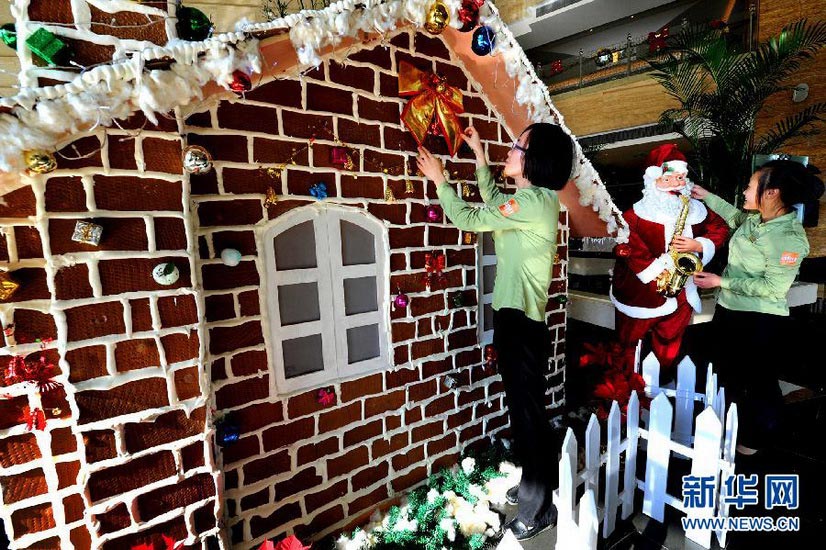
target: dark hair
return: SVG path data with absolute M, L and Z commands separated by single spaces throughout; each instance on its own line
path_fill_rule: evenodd
M 789 160 L 773 160 L 761 166 L 758 170 L 759 174 L 757 192 L 757 201 L 760 205 L 764 191 L 771 189 L 779 190 L 780 199 L 784 207 L 788 208 L 795 204 L 816 201 L 824 192 L 824 183 L 816 176 L 814 171 L 797 162 Z
M 533 123 L 524 130 L 522 134 L 528 133 L 527 151 L 523 155 L 523 175 L 531 184 L 554 190 L 561 190 L 570 179 L 574 161 L 574 144 L 572 139 L 560 126 L 547 123 Z

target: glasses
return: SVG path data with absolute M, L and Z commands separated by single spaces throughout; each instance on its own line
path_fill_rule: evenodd
M 519 151 L 523 154 L 527 153 L 527 149 L 519 145 L 518 143 L 514 142 L 511 147 L 511 150 L 515 150 Z

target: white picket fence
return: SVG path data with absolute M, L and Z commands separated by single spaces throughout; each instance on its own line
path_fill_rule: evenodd
M 643 493 L 643 513 L 663 523 L 666 505 L 693 517 L 728 517 L 729 506 L 723 503 L 724 479 L 733 473 L 737 430 L 737 411 L 735 403 L 726 410 L 724 388 L 717 388 L 717 377 L 708 365 L 704 394 L 695 392 L 696 367 L 688 356 L 679 363 L 676 388 L 659 388 L 659 363 L 651 354 L 640 364 L 638 351 L 635 369 L 641 370 L 646 383 L 646 394 L 653 398 L 650 409 L 641 416 L 638 396 L 633 392 L 627 408 L 625 437 L 621 439 L 621 416 L 617 402 L 613 403 L 607 421 L 606 450 L 600 454 L 601 428 L 593 414 L 585 431 L 585 467 L 577 472 L 577 442 L 570 428 L 566 434 L 559 463 L 559 489 L 553 494 L 558 513 L 556 549 L 596 550 L 599 524 L 602 523 L 602 537 L 607 537 L 614 531 L 618 515 L 625 520 L 634 513 L 635 489 Z M 675 460 L 691 460 L 690 474 L 694 476 L 714 476 L 714 506 L 709 508 L 684 508 L 682 497 L 668 494 L 666 488 L 670 462 L 673 456 Z M 688 530 L 685 537 L 706 548 L 711 548 L 711 532 L 707 530 Z M 643 479 L 637 478 L 637 452 L 641 447 L 647 450 Z M 725 547 L 727 532 L 722 530 L 715 533 L 720 546 Z M 702 403 L 702 412 L 694 419 L 695 402 Z M 624 454 L 625 464 L 620 492 L 620 464 Z M 604 498 L 599 504 L 600 481 L 604 482 Z M 581 489 L 582 495 L 577 505 L 576 497 Z

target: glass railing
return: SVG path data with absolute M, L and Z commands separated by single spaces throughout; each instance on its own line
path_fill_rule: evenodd
M 674 42 L 674 38 L 686 25 L 705 24 L 713 27 L 722 25 L 736 43 L 742 44 L 744 49 L 748 49 L 755 22 L 747 18 L 726 25 L 718 21 L 699 22 L 686 20 L 670 27 L 665 27 L 658 32 L 652 32 L 645 36 L 633 36 L 629 34 L 625 42 L 612 44 L 587 52 L 580 50 L 579 54 L 547 63 L 536 63 L 535 68 L 538 75 L 548 87 L 551 94 L 557 94 L 650 71 L 649 61 L 664 57 L 663 51 Z

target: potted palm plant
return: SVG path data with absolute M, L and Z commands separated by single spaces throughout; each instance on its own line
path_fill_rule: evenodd
M 752 155 L 774 153 L 790 139 L 817 132 L 826 110 L 826 102 L 814 103 L 788 116 L 764 133 L 755 136 L 755 122 L 767 99 L 776 93 L 794 88 L 789 79 L 801 66 L 826 44 L 826 20 L 809 24 L 803 19 L 786 27 L 779 33 L 747 51 L 728 36 L 724 29 L 697 25 L 687 26 L 673 38 L 673 42 L 664 52 L 664 56 L 649 62 L 654 70 L 652 75 L 680 105 L 662 113 L 661 122 L 672 127 L 693 145 L 701 183 L 731 202 L 737 201 L 750 175 Z

